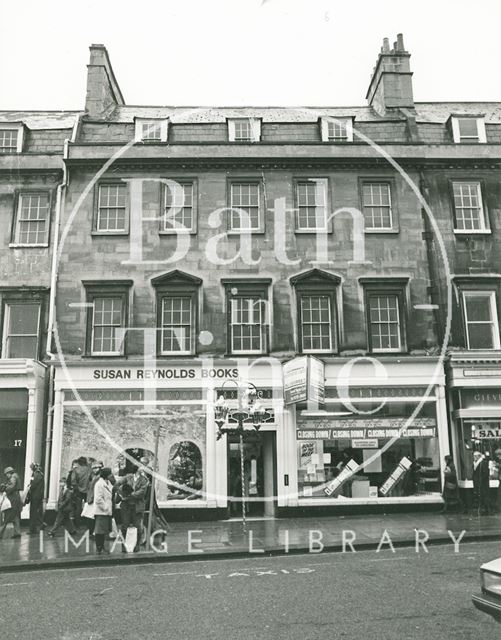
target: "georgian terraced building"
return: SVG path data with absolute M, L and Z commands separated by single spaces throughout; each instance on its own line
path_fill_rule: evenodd
M 0 381 L 0 470 L 12 465 L 19 473 L 26 487 L 29 482 L 29 464 L 36 460 L 48 465 L 44 434 L 47 430 L 47 404 L 50 393 L 50 343 L 47 338 L 53 300 L 51 294 L 52 252 L 56 238 L 64 188 L 64 172 L 63 151 L 65 139 L 71 138 L 76 113 L 58 112 L 0 112 L 0 316 L 1 338 Z
M 369 83 L 366 106 L 326 108 L 211 108 L 130 106 L 125 103 L 104 46 L 91 46 L 85 112 L 58 116 L 73 122 L 53 185 L 62 184 L 49 206 L 57 215 L 48 249 L 7 249 L 11 266 L 16 252 L 26 260 L 37 252 L 58 258 L 35 271 L 56 303 L 47 307 L 50 342 L 37 356 L 50 368 L 47 421 L 41 411 L 40 429 L 45 429 L 50 465 L 49 508 L 56 504 L 58 480 L 80 454 L 126 469 L 132 458 L 153 454 L 158 439 L 158 472 L 165 480 L 157 485 L 159 505 L 183 517 L 225 517 L 233 513 L 232 497 L 238 497 L 238 444 L 230 435 L 216 441 L 213 394 L 234 397 L 238 376 L 255 384 L 270 419 L 244 445 L 252 515 L 273 516 L 292 512 L 365 509 L 421 509 L 440 505 L 443 457 L 450 452 L 464 457 L 462 446 L 486 446 L 471 425 L 468 403 L 476 376 L 457 379 L 457 363 L 474 358 L 470 368 L 482 372 L 482 387 L 495 388 L 498 349 L 496 231 L 499 197 L 501 104 L 414 103 L 408 53 L 400 35 L 391 49 L 386 39 Z M 305 355 L 322 371 L 326 403 L 284 403 L 282 364 Z M 453 347 L 448 377 L 451 393 L 448 401 L 443 361 L 448 345 L 448 282 L 453 282 Z M 325 489 L 347 460 L 359 466 L 356 474 L 336 492 Z M 19 209 L 11 200 L 2 205 L 2 226 L 13 234 Z M 10 149 L 0 161 L 28 163 L 29 153 Z M 0 114 L 0 132 L 12 118 L 29 126 L 29 114 Z M 403 461 L 404 478 L 389 491 L 387 481 Z M 19 323 L 21 344 L 29 344 L 30 333 Z M 3 319 L 3 345 L 11 330 Z M 467 466 L 461 479 L 468 488 Z

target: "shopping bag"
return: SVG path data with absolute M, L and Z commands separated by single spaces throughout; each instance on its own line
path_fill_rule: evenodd
M 109 535 L 110 539 L 116 539 L 119 533 L 118 528 L 116 523 L 115 518 L 112 518 L 112 529 Z
M 81 515 L 82 517 L 90 519 L 94 519 L 95 517 L 95 507 L 94 503 L 90 504 L 86 502 L 84 505 Z
M 11 504 L 10 500 L 7 496 L 6 493 L 4 493 L 0 495 L 0 512 L 3 512 L 8 510 L 11 509 Z
M 125 545 L 127 552 L 132 553 L 137 543 L 137 529 L 134 527 L 128 527 L 126 534 L 125 541 Z

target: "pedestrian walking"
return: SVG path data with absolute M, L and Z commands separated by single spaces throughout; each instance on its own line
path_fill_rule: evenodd
M 87 494 L 91 472 L 91 468 L 88 464 L 87 458 L 83 456 L 75 460 L 70 475 L 74 495 L 73 498 L 73 508 L 75 521 L 78 525 L 80 521 L 83 503 L 87 500 Z
M 113 495 L 112 472 L 110 468 L 106 467 L 101 469 L 99 478 L 95 485 L 94 490 L 95 520 L 94 534 L 97 554 L 101 554 L 105 551 L 105 540 L 112 529 Z
M 139 530 L 137 529 L 136 506 L 136 500 L 132 497 L 133 489 L 131 485 L 127 481 L 121 483 L 117 491 L 120 502 L 120 516 L 121 532 L 123 541 L 122 546 L 122 552 L 125 553 L 129 551 L 125 545 L 125 541 L 128 542 L 127 538 L 128 530 L 131 528 L 135 530 L 134 552 L 138 551 Z
M 43 472 L 40 465 L 34 462 L 29 466 L 32 472 L 32 476 L 25 500 L 25 504 L 29 504 L 29 529 L 31 534 L 36 534 L 45 527 L 44 519 L 43 502 L 45 485 Z
M 132 485 L 133 491 L 132 496 L 135 502 L 135 526 L 138 532 L 138 538 L 134 551 L 138 551 L 142 539 L 144 515 L 146 508 L 146 497 L 149 486 L 149 480 L 142 466 L 138 466 L 136 471 L 132 479 Z
M 444 505 L 442 512 L 445 513 L 459 506 L 460 502 L 459 493 L 459 487 L 457 478 L 457 474 L 452 456 L 448 455 L 445 458 L 443 493 L 442 494 Z
M 57 506 L 57 513 L 55 521 L 52 527 L 46 534 L 53 538 L 58 528 L 62 525 L 73 536 L 76 532 L 76 528 L 72 518 L 73 508 L 73 490 L 71 484 L 71 482 L 68 477 L 66 480 L 61 480 L 60 485 L 60 491 Z
M 2 538 L 8 524 L 12 523 L 14 529 L 12 538 L 21 538 L 21 520 L 22 502 L 20 493 L 21 489 L 21 482 L 19 476 L 12 467 L 8 467 L 3 471 L 8 481 L 0 486 L 0 492 L 5 492 L 11 504 L 11 508 L 4 512 L 4 522 L 0 530 L 0 539 Z
M 145 513 L 146 521 L 145 525 L 148 526 L 149 517 L 151 519 L 151 532 L 162 531 L 165 533 L 170 529 L 169 525 L 162 514 L 158 505 L 155 488 L 155 484 L 153 474 L 152 461 L 146 456 L 140 459 L 148 478 L 149 474 L 149 482 L 145 497 L 145 501 L 146 509 Z M 152 513 L 149 512 L 150 504 L 152 504 Z M 153 492 L 153 498 L 151 501 L 151 492 Z
M 473 454 L 473 491 L 474 505 L 477 515 L 487 515 L 489 511 L 489 460 L 479 451 L 475 451 Z
M 102 462 L 94 461 L 91 468 L 91 474 L 89 478 L 86 500 L 83 507 L 82 514 L 85 517 L 88 530 L 91 538 L 94 534 L 95 521 L 94 517 L 90 517 L 94 511 L 94 492 L 95 486 L 100 477 L 100 473 L 104 465 Z
M 496 466 L 496 471 L 497 471 L 496 475 L 498 480 L 498 486 L 495 495 L 495 501 L 494 505 L 495 507 L 495 511 L 499 513 L 501 512 L 501 449 L 497 448 L 494 452 L 494 462 Z

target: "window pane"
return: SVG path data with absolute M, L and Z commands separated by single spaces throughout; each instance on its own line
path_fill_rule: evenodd
M 473 182 L 454 182 L 453 187 L 455 222 L 455 228 L 458 230 L 478 230 L 485 228 L 485 219 L 482 205 L 480 184 Z
M 369 298 L 370 311 L 369 315 L 372 347 L 375 350 L 398 350 L 400 347 L 400 325 L 398 299 L 397 295 L 374 295 Z
M 12 336 L 7 339 L 6 348 L 7 352 L 6 357 L 11 358 L 24 358 L 37 359 L 37 344 L 38 340 L 37 336 L 22 336 L 12 337 Z
M 191 230 L 193 229 L 193 183 L 178 184 L 174 189 L 166 186 L 165 193 L 165 207 L 164 230 L 169 230 L 181 228 Z
M 302 344 L 303 351 L 330 351 L 332 348 L 331 306 L 329 296 L 301 296 L 300 307 L 301 314 Z
M 324 181 L 318 181 L 312 180 L 310 181 L 297 183 L 296 189 L 297 207 L 297 228 L 301 230 L 316 229 L 325 229 L 326 225 L 326 185 Z
M 102 298 L 95 298 L 93 302 L 93 338 L 92 351 L 95 353 L 116 353 L 120 351 L 121 347 L 121 338 L 117 334 L 117 329 L 123 327 L 123 298 L 118 298 L 104 297 Z
M 24 244 L 46 244 L 48 240 L 49 194 L 21 194 L 19 198 L 19 203 L 16 226 L 15 241 Z
M 468 338 L 469 348 L 474 349 L 494 349 L 493 327 L 490 323 L 488 324 L 472 324 L 468 325 Z
M 477 118 L 459 118 L 458 122 L 460 137 L 478 138 L 478 133 Z
M 162 302 L 162 352 L 189 352 L 191 348 L 192 322 L 192 299 L 189 297 L 163 297 Z
M 99 200 L 97 229 L 100 231 L 125 231 L 126 227 L 126 211 L 127 187 L 125 184 L 103 185 L 99 186 Z
M 468 321 L 492 321 L 491 312 L 490 296 L 471 296 L 465 295 L 467 317 Z
M 260 225 L 260 217 L 259 184 L 255 183 L 233 183 L 231 186 L 231 205 L 230 228 L 234 230 L 245 229 L 259 229 Z
M 8 304 L 8 310 L 9 324 L 8 331 L 9 335 L 19 335 L 38 334 L 39 310 L 39 304 Z
M 365 229 L 392 229 L 392 223 L 391 198 L 390 185 L 387 183 L 364 183 L 362 187 L 363 212 L 365 220 Z
M 248 297 L 246 298 L 232 298 L 230 302 L 231 304 L 231 345 L 233 351 L 248 351 L 261 352 L 263 347 L 262 342 L 263 330 L 264 328 L 262 323 L 264 299 L 257 297 Z
M 0 129 L 0 153 L 3 152 L 5 153 L 18 151 L 17 150 L 18 129 Z

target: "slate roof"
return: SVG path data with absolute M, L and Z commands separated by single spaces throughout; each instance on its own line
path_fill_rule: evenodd
M 250 117 L 262 118 L 264 123 L 297 122 L 315 122 L 319 117 L 326 116 L 340 117 L 350 116 L 359 122 L 380 122 L 404 119 L 404 116 L 397 112 L 388 116 L 379 116 L 370 106 L 324 107 L 180 107 L 117 106 L 106 118 L 106 122 L 131 123 L 137 118 L 170 118 L 173 123 L 224 123 L 227 118 Z M 485 115 L 486 123 L 501 123 L 501 103 L 479 103 L 449 102 L 445 103 L 415 103 L 416 121 L 430 123 L 444 123 L 453 114 Z
M 2 123 L 14 123 L 23 122 L 28 128 L 33 130 L 62 129 L 71 129 L 74 125 L 76 115 L 81 112 L 75 111 L 0 111 L 0 127 Z

